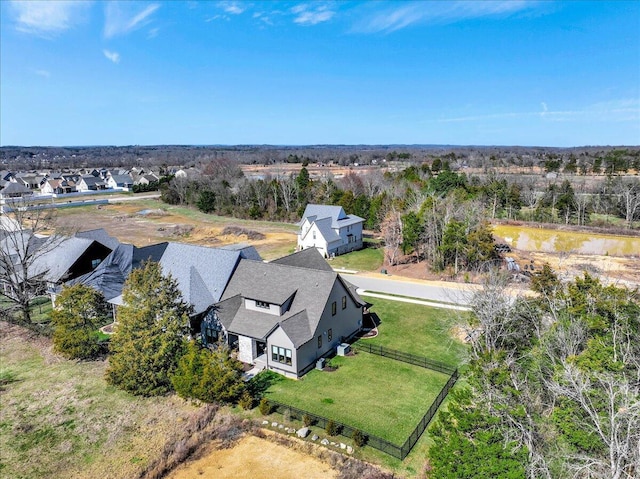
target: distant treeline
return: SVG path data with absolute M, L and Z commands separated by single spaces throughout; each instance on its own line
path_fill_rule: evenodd
M 449 159 L 437 158 L 429 163 L 409 167 L 397 173 L 383 173 L 376 168 L 362 175 L 350 172 L 340 179 L 312 179 L 304 166 L 298 174 L 260 179 L 247 179 L 236 163 L 224 160 L 209 162 L 196 177 L 176 177 L 161 188 L 163 201 L 172 204 L 192 205 L 204 212 L 243 218 L 289 221 L 299 220 L 307 203 L 341 205 L 347 213 L 365 217 L 365 228 L 379 232 L 384 236 L 388 263 L 394 264 L 410 255 L 418 261 L 427 260 L 434 269 L 451 268 L 454 273 L 466 269 L 478 269 L 496 260 L 492 237 L 486 221 L 498 218 L 583 225 L 619 218 L 618 223 L 630 227 L 640 218 L 640 182 L 637 177 L 606 176 L 594 183 L 574 174 L 560 180 L 553 175 L 537 176 L 506 177 L 491 171 L 479 176 L 453 171 Z
M 365 165 L 399 161 L 421 164 L 440 158 L 450 163 L 452 169 L 473 168 L 494 168 L 510 166 L 529 167 L 543 167 L 550 171 L 573 171 L 579 173 L 614 173 L 618 171 L 638 170 L 640 166 L 640 147 L 587 147 L 565 148 L 530 147 L 467 147 L 424 145 L 364 145 L 270 146 L 266 145 L 228 146 L 193 146 L 164 145 L 160 146 L 103 146 L 81 147 L 30 147 L 10 146 L 0 147 L 0 170 L 23 170 L 95 167 L 172 167 L 197 167 L 208 162 L 223 159 L 245 164 L 304 163 L 332 163 L 340 165 Z

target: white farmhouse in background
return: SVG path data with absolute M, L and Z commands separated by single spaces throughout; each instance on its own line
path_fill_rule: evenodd
M 364 219 L 354 215 L 347 215 L 341 206 L 308 204 L 301 220 L 298 224 L 300 228 L 298 235 L 298 250 L 314 247 L 325 257 L 329 257 L 357 250 L 363 248 L 363 227 Z

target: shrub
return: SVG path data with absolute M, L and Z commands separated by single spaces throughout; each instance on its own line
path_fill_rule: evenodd
M 262 415 L 267 415 L 271 413 L 272 409 L 272 407 L 267 398 L 262 398 L 260 401 L 259 406 L 259 410 Z
M 242 376 L 242 365 L 230 353 L 228 348 L 221 344 L 217 346 L 215 350 L 211 351 L 192 341 L 186 345 L 186 353 L 180 358 L 176 371 L 171 380 L 176 391 L 181 397 L 198 399 L 202 401 L 210 403 L 218 401 L 232 403 L 236 402 L 245 392 L 245 386 Z
M 105 302 L 103 295 L 92 288 L 81 284 L 70 286 L 65 286 L 58 297 L 56 309 L 51 312 L 52 323 L 54 327 L 53 340 L 54 349 L 69 359 L 91 359 L 96 357 L 101 353 L 100 336 L 97 330 L 99 326 L 109 321 L 109 311 Z
M 243 409 L 245 410 L 249 410 L 253 408 L 254 406 L 254 398 L 250 395 L 248 391 L 245 391 L 241 396 L 238 402 L 239 406 Z
M 359 430 L 355 430 L 352 435 L 352 438 L 356 446 L 361 447 L 365 445 L 367 439 L 365 435 Z
M 315 419 L 311 416 L 307 414 L 306 413 L 303 417 L 303 420 L 304 426 L 308 427 L 312 426 L 315 422 Z
M 335 436 L 339 434 L 340 430 L 340 428 L 338 424 L 333 420 L 329 420 L 327 423 L 325 430 L 327 434 L 331 436 Z

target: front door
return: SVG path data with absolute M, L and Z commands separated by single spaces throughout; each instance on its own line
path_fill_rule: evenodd
M 258 357 L 263 355 L 266 351 L 266 342 L 260 341 L 256 341 L 256 356 Z

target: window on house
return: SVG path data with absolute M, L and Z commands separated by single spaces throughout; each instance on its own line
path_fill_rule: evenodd
M 313 231 L 312 234 L 313 239 L 315 240 L 316 238 L 316 231 Z
M 261 301 L 256 300 L 255 303 L 256 307 L 267 309 L 271 308 L 270 307 L 269 303 Z
M 332 304 L 331 311 L 332 309 L 332 316 L 334 316 L 336 315 L 337 305 L 335 301 Z
M 277 362 L 288 365 L 292 365 L 292 350 L 276 346 L 272 346 L 272 361 Z
M 328 341 L 331 342 L 332 340 L 332 329 L 330 329 L 332 328 L 328 329 Z
M 347 298 L 348 297 L 344 296 L 342 298 L 342 309 L 346 309 L 347 305 Z
M 322 346 L 322 335 L 318 336 L 318 348 L 320 349 Z

